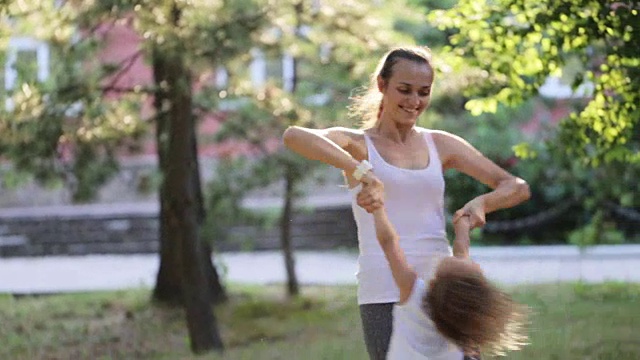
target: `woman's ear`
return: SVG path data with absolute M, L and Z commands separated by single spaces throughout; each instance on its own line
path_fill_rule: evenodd
M 377 77 L 377 82 L 378 90 L 382 93 L 383 93 L 386 87 L 386 84 L 384 79 L 379 75 Z

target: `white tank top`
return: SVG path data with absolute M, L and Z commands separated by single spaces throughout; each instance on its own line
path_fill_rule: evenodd
M 364 135 L 365 141 L 368 151 L 368 159 L 372 166 L 374 174 L 385 184 L 385 204 L 390 222 L 393 224 L 400 238 L 400 246 L 404 251 L 410 265 L 420 274 L 428 273 L 431 269 L 433 257 L 447 256 L 452 253 L 446 236 L 444 210 L 444 196 L 445 186 L 440 159 L 430 131 L 423 128 L 416 128 L 425 138 L 429 153 L 429 165 L 423 169 L 404 169 L 389 164 L 380 156 L 368 135 Z M 357 277 L 358 283 L 358 304 L 398 302 L 399 298 L 399 291 L 394 281 L 387 261 L 377 239 L 372 215 L 356 204 L 356 197 L 360 189 L 360 185 L 350 189 L 352 197 L 352 209 L 358 231 L 359 252 Z

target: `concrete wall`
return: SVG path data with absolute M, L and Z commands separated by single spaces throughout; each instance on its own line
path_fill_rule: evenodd
M 157 205 L 150 203 L 112 204 L 0 209 L 0 257 L 59 255 L 153 253 L 158 251 L 158 230 Z M 297 249 L 321 249 L 357 246 L 356 226 L 349 207 L 340 206 L 299 212 L 292 219 L 293 246 Z M 231 229 L 232 239 L 224 243 L 213 243 L 217 251 L 280 249 L 279 232 L 278 228 L 262 229 L 250 226 L 238 226 Z

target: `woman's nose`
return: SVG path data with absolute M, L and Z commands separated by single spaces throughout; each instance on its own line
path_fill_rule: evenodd
M 413 93 L 409 94 L 409 100 L 411 105 L 418 106 L 420 103 L 420 97 L 417 93 L 411 92 Z

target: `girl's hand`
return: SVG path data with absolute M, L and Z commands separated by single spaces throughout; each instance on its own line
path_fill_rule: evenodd
M 362 188 L 358 194 L 356 199 L 359 206 L 363 208 L 369 213 L 371 213 L 384 205 L 384 187 L 382 182 L 370 171 L 361 178 Z
M 454 220 L 454 231 L 456 238 L 468 239 L 470 230 L 472 229 L 471 226 L 470 216 L 468 215 L 464 215 L 460 217 L 459 217 L 457 221 Z
M 468 216 L 470 221 L 470 229 L 484 226 L 486 223 L 485 213 L 486 214 L 484 199 L 480 196 L 475 198 L 467 203 L 463 207 L 455 212 L 453 218 L 453 224 L 455 225 L 459 220 L 465 216 Z

